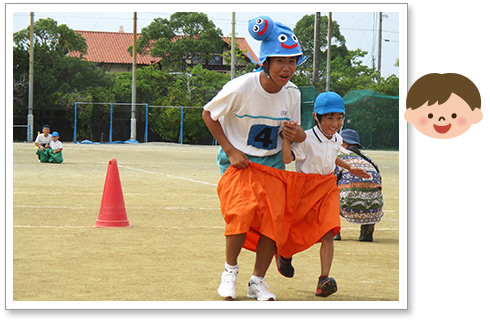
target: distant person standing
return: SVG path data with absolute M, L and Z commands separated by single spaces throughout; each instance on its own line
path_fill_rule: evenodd
M 341 152 L 339 156 L 342 160 L 352 166 L 356 166 L 365 170 L 371 177 L 368 179 L 356 177 L 338 167 L 336 169 L 337 181 L 340 192 L 340 215 L 345 218 L 348 222 L 361 225 L 360 232 L 359 241 L 372 242 L 375 224 L 379 222 L 383 215 L 383 209 L 382 180 L 378 165 L 368 156 L 361 152 L 362 146 L 359 139 L 359 135 L 354 129 L 344 129 L 341 133 L 343 141 Z M 334 238 L 334 240 L 341 240 L 340 231 Z
M 49 125 L 45 124 L 43 127 L 42 132 L 37 137 L 35 141 L 35 146 L 38 147 L 36 151 L 36 153 L 40 162 L 48 162 L 49 158 L 49 157 L 45 152 L 45 148 L 50 145 L 49 144 L 52 140 L 52 136 L 50 133 L 50 129 Z

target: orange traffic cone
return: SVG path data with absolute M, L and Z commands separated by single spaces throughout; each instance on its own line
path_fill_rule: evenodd
M 116 158 L 111 158 L 109 162 L 102 199 L 99 215 L 95 227 L 129 227 L 130 225 L 127 218 L 121 185 Z

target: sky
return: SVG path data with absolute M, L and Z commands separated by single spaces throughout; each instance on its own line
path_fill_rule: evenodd
M 140 10 L 122 12 L 118 11 L 118 5 L 107 5 L 102 10 L 95 12 L 90 12 L 90 8 L 85 5 L 64 6 L 61 10 L 49 11 L 52 7 L 47 5 L 34 12 L 34 19 L 52 18 L 60 24 L 65 24 L 74 30 L 105 31 L 118 32 L 121 25 L 125 32 L 133 32 L 133 12 L 137 12 L 137 32 L 151 23 L 157 17 L 168 19 L 174 11 L 159 11 L 165 7 L 154 8 L 150 11 Z M 333 20 L 338 22 L 342 33 L 346 39 L 346 44 L 349 50 L 361 49 L 369 53 L 361 60 L 365 65 L 372 66 L 377 66 L 378 48 L 379 11 L 351 12 L 343 10 L 343 12 L 332 12 Z M 399 68 L 394 66 L 399 56 L 399 12 L 383 12 L 382 35 L 382 60 L 381 69 L 382 77 L 387 77 L 393 74 L 399 76 Z M 286 7 L 287 12 L 271 11 L 256 12 L 242 11 L 235 11 L 235 28 L 236 36 L 244 37 L 258 56 L 260 43 L 252 38 L 248 32 L 248 20 L 261 15 L 268 15 L 273 19 L 294 28 L 297 21 L 305 15 L 312 15 L 316 11 L 296 11 L 294 6 Z M 222 30 L 224 36 L 231 36 L 232 20 L 232 11 L 225 12 L 207 11 L 212 8 L 202 8 L 207 10 L 203 10 L 218 28 Z M 24 11 L 13 11 L 13 32 L 23 29 L 29 26 L 30 19 L 29 14 L 31 7 L 26 7 Z M 328 16 L 329 7 L 315 6 L 315 10 L 323 9 L 322 15 Z M 176 8 L 176 11 L 184 11 L 186 8 Z

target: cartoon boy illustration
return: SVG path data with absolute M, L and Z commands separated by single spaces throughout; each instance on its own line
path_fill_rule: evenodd
M 433 138 L 446 139 L 456 137 L 466 132 L 471 126 L 481 121 L 483 116 L 481 110 L 481 99 L 479 91 L 472 81 L 461 75 L 453 73 L 440 74 L 436 73 L 431 73 L 420 78 L 413 84 L 408 93 L 406 103 L 407 108 L 404 116 L 406 121 L 414 125 L 419 132 Z

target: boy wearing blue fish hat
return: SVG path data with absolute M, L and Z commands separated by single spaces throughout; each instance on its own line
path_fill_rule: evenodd
M 307 138 L 300 126 L 300 92 L 297 86 L 290 82 L 297 66 L 306 60 L 302 53 L 298 40 L 290 28 L 264 15 L 249 21 L 249 32 L 256 40 L 261 41 L 259 60 L 253 62 L 261 66 L 256 72 L 248 73 L 229 81 L 215 97 L 204 106 L 203 119 L 220 146 L 217 157 L 217 161 L 222 175 L 230 165 L 242 170 L 252 162 L 280 169 L 285 169 L 282 154 L 282 127 L 283 121 L 293 121 L 295 125 L 288 128 L 290 137 L 299 142 Z M 218 290 L 219 295 L 227 299 L 236 299 L 236 281 L 238 273 L 238 257 L 251 226 L 261 226 L 260 214 L 252 218 L 222 213 L 226 223 L 226 258 L 225 267 Z M 255 265 L 248 287 L 247 296 L 262 301 L 276 300 L 275 296 L 266 289 L 264 278 L 276 249 L 274 240 L 260 233 L 260 238 L 257 245 Z M 236 197 L 241 197 L 238 189 Z

